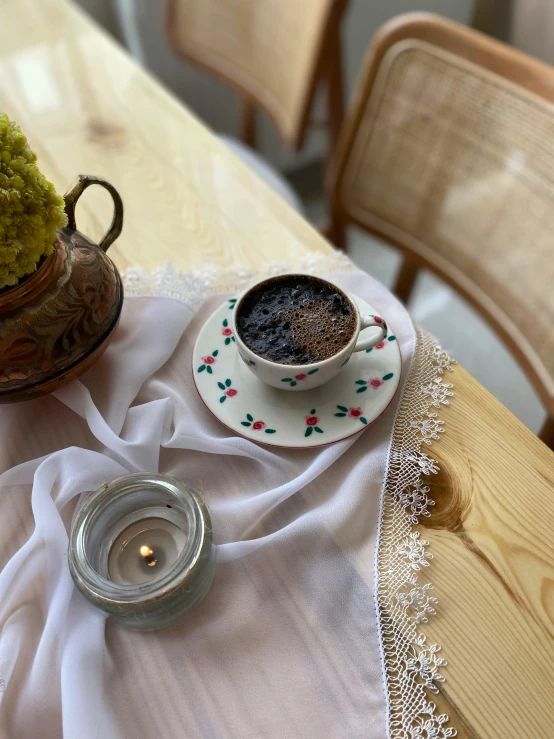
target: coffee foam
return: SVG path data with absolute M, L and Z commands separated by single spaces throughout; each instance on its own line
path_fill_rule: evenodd
M 312 357 L 318 356 L 318 360 L 327 359 L 342 350 L 348 343 L 352 337 L 356 324 L 355 315 L 351 312 L 347 315 L 338 312 L 334 306 L 322 301 L 315 301 L 310 304 L 301 306 L 296 310 L 285 310 L 285 320 L 289 320 L 291 327 L 291 335 L 295 344 Z

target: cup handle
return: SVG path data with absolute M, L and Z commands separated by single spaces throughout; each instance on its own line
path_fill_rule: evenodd
M 123 204 L 120 196 L 116 189 L 109 183 L 99 178 L 89 175 L 79 175 L 78 179 L 74 186 L 64 194 L 65 206 L 65 211 L 68 217 L 68 226 L 70 229 L 77 230 L 75 215 L 75 208 L 78 200 L 86 188 L 93 184 L 97 184 L 105 188 L 111 194 L 114 204 L 114 213 L 111 225 L 108 231 L 98 245 L 105 253 L 109 247 L 117 238 L 120 234 L 123 226 Z
M 370 349 L 380 342 L 386 339 L 388 330 L 387 325 L 384 319 L 377 315 L 370 315 L 362 318 L 360 332 L 365 329 L 371 327 L 378 327 L 381 332 L 371 339 L 358 340 L 353 351 L 357 352 Z

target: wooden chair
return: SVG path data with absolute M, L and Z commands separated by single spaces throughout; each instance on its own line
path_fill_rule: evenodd
M 166 28 L 168 37 L 174 49 L 186 60 L 212 73 L 236 89 L 242 97 L 241 139 L 254 149 L 256 141 L 255 109 L 264 110 L 274 123 L 284 143 L 294 151 L 301 147 L 309 124 L 326 127 L 329 133 L 330 149 L 334 146 L 343 118 L 343 94 L 340 46 L 340 23 L 349 0 L 167 0 Z M 319 122 L 310 121 L 310 111 L 318 82 L 325 86 L 328 112 L 326 120 Z
M 353 105 L 344 126 L 328 178 L 332 215 L 331 233 L 346 223 L 356 224 L 402 250 L 406 256 L 394 290 L 403 301 L 408 300 L 420 266 L 432 270 L 466 298 L 497 331 L 527 374 L 550 415 L 540 436 L 554 448 L 554 173 L 554 69 L 476 31 L 430 15 L 410 14 L 398 17 L 381 28 L 369 48 Z

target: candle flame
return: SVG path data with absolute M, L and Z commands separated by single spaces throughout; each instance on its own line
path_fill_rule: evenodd
M 147 565 L 151 567 L 156 565 L 157 561 L 155 557 L 154 552 L 151 548 L 146 545 L 142 545 L 139 551 L 142 558 L 146 561 Z

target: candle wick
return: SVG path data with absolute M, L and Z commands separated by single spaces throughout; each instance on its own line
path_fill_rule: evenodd
M 141 546 L 139 551 L 142 558 L 146 563 L 150 567 L 155 566 L 157 562 L 154 551 L 149 547 L 145 545 Z

